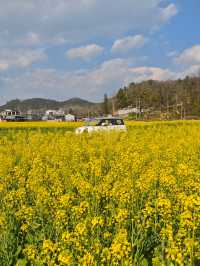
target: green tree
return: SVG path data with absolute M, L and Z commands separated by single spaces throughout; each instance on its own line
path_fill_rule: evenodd
M 128 91 L 127 88 L 121 89 L 123 88 L 120 88 L 116 96 L 117 102 L 118 109 L 119 108 L 123 108 L 128 106 L 128 94 L 127 96 Z

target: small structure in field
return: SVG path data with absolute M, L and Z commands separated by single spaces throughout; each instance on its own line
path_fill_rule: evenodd
M 0 114 L 2 120 L 6 119 L 7 117 L 16 116 L 20 116 L 21 114 L 21 112 L 20 111 L 16 111 L 9 109 L 5 109 L 7 110 L 2 111 Z
M 73 122 L 77 119 L 76 118 L 75 116 L 71 114 L 67 114 L 66 116 L 65 114 L 65 121 L 69 122 Z
M 45 116 L 53 116 L 51 117 L 56 116 L 61 116 L 65 114 L 65 112 L 61 109 L 57 110 L 48 110 L 45 112 Z
M 134 107 L 126 107 L 128 108 L 124 108 L 119 110 L 114 114 L 122 117 L 125 117 L 129 115 L 130 114 L 138 114 L 143 112 L 143 110 L 138 109 L 140 108 Z

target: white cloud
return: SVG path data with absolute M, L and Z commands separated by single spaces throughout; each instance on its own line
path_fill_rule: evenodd
M 70 43 L 70 41 L 66 39 L 60 34 L 54 33 L 56 34 L 48 34 L 30 31 L 22 33 L 21 33 L 17 35 L 6 30 L 4 31 L 0 31 L 0 48 L 8 48 L 12 49 L 23 48 L 40 48 L 48 46 L 48 47 L 53 46 L 62 45 L 68 43 Z M 0 27 L 1 29 L 1 24 Z
M 91 44 L 89 45 L 76 48 L 69 49 L 66 53 L 66 56 L 70 59 L 77 59 L 90 60 L 90 59 L 99 55 L 103 52 L 104 48 L 98 45 L 94 44 Z
M 175 79 L 177 75 L 168 69 L 164 69 L 156 67 L 137 67 L 139 68 L 134 68 L 131 70 L 135 78 L 136 83 L 137 82 L 140 82 L 144 80 L 150 80 L 148 79 L 155 80 L 168 80 Z
M 29 45 L 37 45 L 41 43 L 41 36 L 38 34 L 34 32 L 29 32 L 25 37 L 22 41 L 21 39 L 22 44 Z
M 60 45 L 64 44 L 68 42 L 67 40 L 60 36 L 56 36 L 52 37 L 40 35 L 39 33 L 33 32 L 29 32 L 24 36 L 20 37 L 14 44 L 16 45 L 25 46 L 38 46 L 46 44 L 55 45 Z
M 13 76 L 1 77 L 0 81 L 5 92 L 5 96 L 10 99 L 17 98 L 42 97 L 63 100 L 72 97 L 80 97 L 92 100 L 101 100 L 105 92 L 111 95 L 115 93 L 117 89 L 132 82 L 139 82 L 150 79 L 155 80 L 173 80 L 179 78 L 183 78 L 187 75 L 197 75 L 200 71 L 200 64 L 194 65 L 189 67 L 183 71 L 173 71 L 167 68 L 151 67 L 144 66 L 140 67 L 135 67 L 135 61 L 132 59 L 126 59 L 116 58 L 118 59 L 109 60 L 104 62 L 95 68 L 77 71 L 59 71 L 55 69 L 37 69 Z
M 51 39 L 57 37 L 75 42 L 79 42 L 91 40 L 91 37 L 109 37 L 111 32 L 113 37 L 118 38 L 129 31 L 140 30 L 145 30 L 149 31 L 153 28 L 158 27 L 167 22 L 177 13 L 177 7 L 173 4 L 162 7 L 160 5 L 161 0 L 117 0 L 119 1 L 111 0 L 97 0 L 31 0 L 27 1 L 23 0 L 18 0 L 10 1 L 0 0 L 1 9 L 0 10 L 0 32 L 7 30 L 11 40 L 20 39 L 30 32 L 39 34 L 43 39 Z M 32 35 L 28 41 L 38 43 L 38 36 Z
M 43 60 L 47 58 L 47 56 L 43 50 L 22 49 L 20 49 L 12 50 L 8 49 L 1 49 L 0 52 L 0 70 L 5 71 L 3 70 L 7 70 L 12 67 L 17 67 L 24 68 L 31 65 L 36 62 L 39 61 Z
M 176 63 L 180 64 L 189 65 L 194 65 L 200 63 L 200 45 L 196 45 L 192 47 L 184 50 L 179 56 L 175 59 Z
M 188 67 L 188 68 L 183 71 L 179 73 L 179 78 L 183 78 L 187 76 L 200 76 L 200 64 L 196 64 L 198 65 L 193 65 Z
M 110 95 L 116 92 L 119 87 L 129 84 L 131 82 L 138 82 L 149 79 L 162 80 L 172 79 L 176 78 L 176 74 L 167 69 L 151 67 L 133 67 L 133 61 L 118 58 L 112 60 L 106 61 L 97 67 L 86 71 L 75 71 L 61 72 L 51 69 L 40 69 L 25 73 L 15 77 L 3 78 L 4 85 L 7 89 L 7 94 L 12 98 L 19 97 L 23 98 L 34 97 L 48 97 L 58 99 L 63 99 L 76 96 L 89 99 L 90 100 L 101 100 L 105 91 Z
M 162 21 L 163 19 L 163 22 L 169 21 L 170 19 L 178 13 L 178 10 L 175 4 L 169 4 L 168 6 L 162 9 L 160 15 Z
M 91 99 L 100 99 L 105 92 L 112 93 L 121 86 L 133 81 L 140 81 L 148 79 L 171 79 L 178 75 L 184 75 L 184 73 L 174 73 L 168 69 L 149 67 L 134 67 L 139 62 L 135 59 L 127 60 L 118 58 L 104 62 L 92 69 L 81 71 L 61 71 L 54 69 L 32 69 L 31 71 L 26 67 L 48 58 L 44 50 L 34 48 L 57 45 L 69 43 L 71 47 L 76 47 L 81 44 L 86 43 L 95 43 L 88 45 L 70 49 L 66 52 L 66 56 L 70 59 L 77 59 L 88 60 L 101 54 L 104 48 L 96 44 L 96 42 L 109 44 L 111 40 L 117 40 L 113 43 L 112 52 L 121 53 L 126 53 L 142 46 L 147 40 L 144 36 L 154 29 L 158 29 L 164 24 L 170 21 L 172 17 L 176 15 L 178 11 L 175 4 L 164 4 L 169 1 L 161 0 L 59 0 L 18 0 L 10 1 L 0 0 L 0 71 L 5 71 L 0 77 L 1 88 L 9 98 L 22 97 L 20 98 L 35 97 L 47 97 L 61 99 L 76 96 Z M 57 55 L 57 50 L 55 49 L 48 49 L 48 53 L 53 60 L 49 61 L 49 65 L 54 62 L 56 66 L 61 62 L 59 70 L 63 65 L 64 58 L 59 58 L 53 61 Z M 121 38 L 129 33 L 141 32 L 143 35 L 128 36 Z M 19 71 L 6 71 L 13 68 L 24 68 L 17 74 L 15 73 Z M 196 58 L 196 67 L 184 71 L 192 72 L 196 69 L 199 62 Z M 142 63 L 145 64 L 145 56 Z M 142 56 L 139 63 L 141 65 Z M 61 46 L 60 53 L 63 51 Z
M 119 39 L 114 42 L 111 50 L 113 51 L 111 52 L 121 52 L 119 53 L 127 52 L 136 48 L 142 47 L 145 43 L 147 41 L 145 37 L 141 35 L 137 35 L 133 36 L 129 36 Z
M 172 57 L 173 58 L 177 55 L 177 51 L 173 50 L 175 51 L 171 51 L 167 53 L 167 57 Z

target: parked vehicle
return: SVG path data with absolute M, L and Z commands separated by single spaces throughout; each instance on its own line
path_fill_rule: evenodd
M 77 134 L 88 133 L 92 132 L 105 131 L 115 130 L 120 131 L 127 131 L 127 129 L 124 123 L 123 119 L 119 118 L 112 117 L 106 118 L 108 117 L 104 118 L 97 119 L 97 122 L 93 124 L 91 124 L 77 128 L 75 132 Z

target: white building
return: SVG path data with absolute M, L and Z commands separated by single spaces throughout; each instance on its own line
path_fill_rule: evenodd
M 64 115 L 64 111 L 61 109 L 57 110 L 48 110 L 45 112 L 45 116 L 60 116 Z
M 118 110 L 116 114 L 120 116 L 125 116 L 129 114 L 134 114 L 132 113 L 139 114 L 141 112 L 143 112 L 143 110 L 141 110 L 138 108 L 125 108 Z
M 71 122 L 75 121 L 75 116 L 70 114 L 66 114 L 68 115 L 65 115 L 65 121 L 69 121 L 67 122 L 73 121 Z
M 5 118 L 9 116 L 21 115 L 20 114 L 20 112 L 19 111 L 15 111 L 8 109 L 7 109 L 3 111 L 2 110 L 1 115 L 4 119 Z

